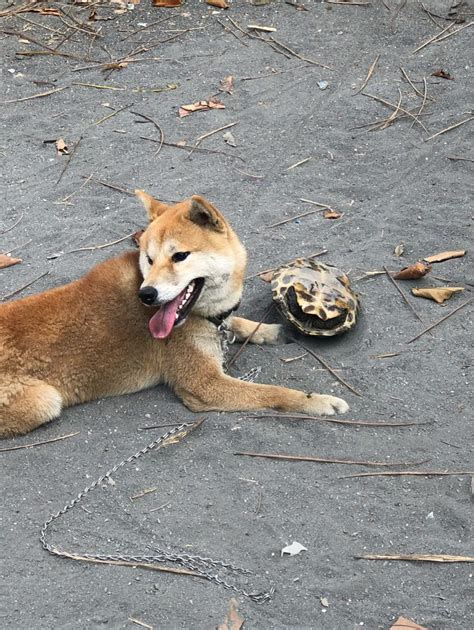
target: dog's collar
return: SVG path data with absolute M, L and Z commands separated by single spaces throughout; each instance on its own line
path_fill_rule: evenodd
M 240 300 L 235 306 L 228 310 L 224 312 L 214 316 L 207 317 L 206 319 L 212 323 L 217 327 L 221 326 L 222 323 L 236 310 L 237 310 L 240 304 Z

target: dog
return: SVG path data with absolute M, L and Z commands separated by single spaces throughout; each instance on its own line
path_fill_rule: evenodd
M 0 437 L 25 433 L 59 416 L 63 408 L 103 397 L 131 393 L 163 383 L 168 384 L 191 411 L 238 411 L 267 408 L 312 414 L 333 414 L 348 410 L 348 404 L 340 398 L 299 391 L 278 386 L 250 383 L 228 376 L 223 369 L 222 328 L 229 330 L 237 341 L 244 341 L 258 324 L 233 314 L 241 299 L 246 265 L 246 252 L 238 237 L 219 210 L 200 195 L 169 206 L 139 190 L 135 192 L 147 210 L 150 222 L 140 239 L 139 251 L 131 251 L 97 265 L 87 275 L 62 287 L 0 305 Z M 281 325 L 262 323 L 250 341 L 259 344 L 275 344 L 281 336 Z

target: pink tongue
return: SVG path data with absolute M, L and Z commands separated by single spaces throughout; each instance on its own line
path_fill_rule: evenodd
M 182 291 L 174 300 L 160 307 L 160 308 L 152 317 L 149 321 L 149 329 L 154 338 L 163 339 L 167 337 L 172 331 L 176 318 L 178 307 L 182 300 L 185 290 Z

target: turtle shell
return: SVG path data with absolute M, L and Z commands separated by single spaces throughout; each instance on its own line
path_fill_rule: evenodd
M 321 336 L 331 336 L 343 333 L 351 329 L 355 325 L 359 306 L 359 299 L 352 290 L 347 276 L 334 266 L 316 262 L 310 259 L 300 258 L 288 264 L 284 265 L 275 271 L 271 282 L 273 298 L 282 314 L 299 330 L 306 335 Z

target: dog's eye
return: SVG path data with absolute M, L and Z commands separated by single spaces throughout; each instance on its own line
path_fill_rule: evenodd
M 176 252 L 176 253 L 172 255 L 172 261 L 176 263 L 179 262 L 183 261 L 189 256 L 190 252 Z
M 153 260 L 152 259 L 149 255 L 146 255 L 146 259 L 149 265 L 152 265 L 153 264 Z

